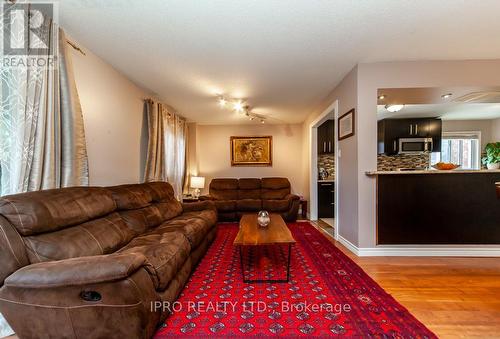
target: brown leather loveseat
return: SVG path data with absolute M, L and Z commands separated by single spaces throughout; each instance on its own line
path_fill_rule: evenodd
M 200 200 L 204 201 L 208 200 L 214 201 L 218 211 L 219 220 L 224 221 L 230 221 L 239 220 L 243 214 L 257 212 L 261 210 L 281 214 L 284 220 L 291 222 L 296 220 L 300 202 L 300 198 L 296 195 L 292 194 L 289 180 L 285 178 L 269 177 L 271 178 L 247 178 L 233 179 L 229 178 L 221 179 L 213 179 L 209 186 L 209 195 L 201 196 Z
M 206 252 L 215 235 L 216 211 L 213 202 L 181 204 L 174 197 L 172 188 L 167 182 L 150 183 L 109 187 L 76 187 L 19 194 L 0 198 L 0 310 L 20 338 L 150 338 L 167 315 L 168 308 L 159 307 L 162 302 L 174 302 L 195 266 Z

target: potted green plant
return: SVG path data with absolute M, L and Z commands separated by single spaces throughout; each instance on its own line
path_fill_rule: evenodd
M 488 143 L 485 148 L 486 156 L 482 158 L 482 163 L 487 166 L 488 169 L 500 169 L 500 142 L 497 142 L 493 143 Z

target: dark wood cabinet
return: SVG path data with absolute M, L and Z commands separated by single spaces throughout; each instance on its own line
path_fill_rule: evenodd
M 386 119 L 378 122 L 378 153 L 381 154 L 383 153 L 388 154 L 396 154 L 398 151 L 398 139 L 407 132 L 406 124 L 401 124 L 399 120 L 393 119 Z
M 334 218 L 335 202 L 335 186 L 334 182 L 318 182 L 318 218 Z
M 429 245 L 442 244 L 487 245 L 500 244 L 500 203 L 496 195 L 496 182 L 500 182 L 500 173 L 489 172 L 475 173 L 458 173 L 379 175 L 377 179 L 377 245 Z
M 414 119 L 385 119 L 378 122 L 378 153 L 380 154 L 384 153 L 390 155 L 397 154 L 399 150 L 399 146 L 398 142 L 400 138 L 433 138 L 433 152 L 441 152 L 442 124 L 441 119 L 433 118 L 416 118 Z
M 334 153 L 334 120 L 328 120 L 318 127 L 317 133 L 318 145 L 317 143 L 318 149 L 318 154 Z
M 432 152 L 441 152 L 442 140 L 442 120 L 440 119 L 430 119 L 429 118 L 427 127 L 428 129 L 428 135 L 433 138 L 433 147 Z

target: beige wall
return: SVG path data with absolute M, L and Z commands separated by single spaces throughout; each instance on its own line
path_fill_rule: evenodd
M 357 172 L 358 161 L 357 150 L 358 144 L 357 137 L 355 136 L 340 141 L 338 145 L 342 156 L 337 160 L 338 177 L 342 179 L 337 184 L 338 196 L 338 200 L 336 201 L 338 212 L 337 218 L 339 235 L 357 245 L 358 237 L 358 219 L 357 202 L 358 196 L 357 187 L 358 183 Z M 303 125 L 303 134 L 308 137 L 304 139 L 303 147 L 304 151 L 304 173 L 303 184 L 309 201 L 309 178 L 310 174 L 309 161 L 311 154 L 310 146 L 311 124 L 316 119 L 334 102 L 338 99 L 339 115 L 341 115 L 353 108 L 357 109 L 357 79 L 358 75 L 357 66 L 349 72 L 338 86 L 323 101 L 314 112 L 309 115 Z M 356 135 L 360 128 L 356 122 Z
M 266 177 L 277 176 L 289 178 L 294 193 L 304 195 L 302 164 L 303 160 L 302 151 L 303 137 L 301 124 L 283 125 L 200 125 L 190 124 L 189 150 L 190 154 L 188 167 L 191 175 L 198 173 L 206 178 L 206 185 L 205 192 L 207 192 L 209 182 L 214 178 Z M 273 167 L 232 167 L 230 163 L 230 136 L 265 136 L 270 134 L 273 138 Z
M 90 179 L 90 185 L 108 185 L 139 182 L 142 177 L 144 152 L 140 149 L 145 147 L 144 143 L 143 120 L 143 98 L 150 97 L 149 93 L 139 88 L 108 64 L 89 51 L 85 49 L 86 56 L 71 48 L 72 53 L 74 70 L 77 87 L 83 111 L 89 161 Z
M 492 142 L 493 138 L 492 133 L 494 120 L 443 120 L 443 132 L 481 132 L 481 150 L 483 150 L 487 143 Z
M 500 142 L 500 118 L 495 120 L 492 123 L 492 128 L 491 141 L 494 142 Z

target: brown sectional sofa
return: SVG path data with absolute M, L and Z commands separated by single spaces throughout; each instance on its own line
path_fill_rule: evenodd
M 152 308 L 154 302 L 171 302 L 176 299 L 192 271 L 215 237 L 217 216 L 214 203 L 209 201 L 186 204 L 179 203 L 174 197 L 172 186 L 163 182 L 109 187 L 77 187 L 18 194 L 0 198 L 0 311 L 21 338 L 53 337 L 62 338 L 150 338 L 167 315 L 165 310 Z
M 209 186 L 209 195 L 201 196 L 199 200 L 206 201 L 214 201 L 218 211 L 219 220 L 224 221 L 232 221 L 239 220 L 244 213 L 253 213 L 263 210 L 275 213 L 280 213 L 284 220 L 291 222 L 296 220 L 300 202 L 300 198 L 296 195 L 292 194 L 289 180 L 286 178 L 265 178 L 213 179 Z

